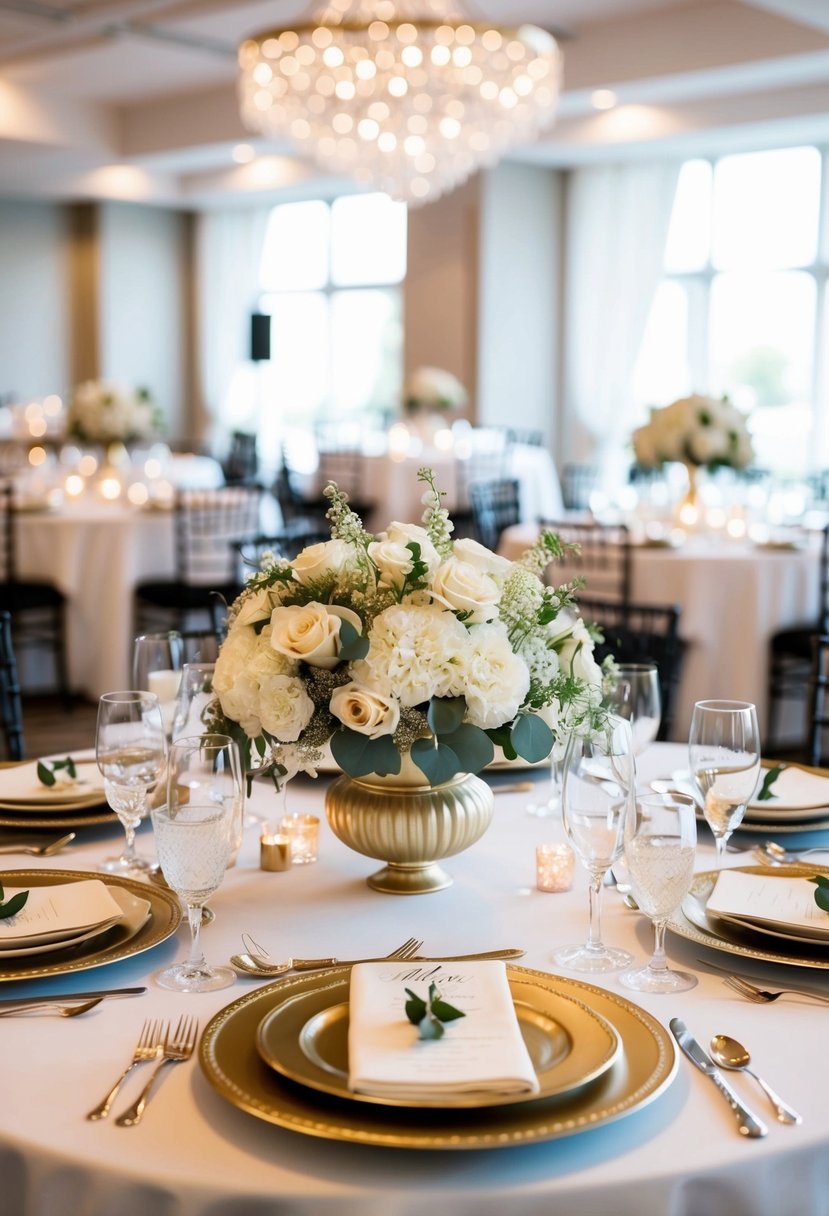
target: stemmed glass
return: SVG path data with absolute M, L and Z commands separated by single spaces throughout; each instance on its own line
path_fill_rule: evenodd
M 212 681 L 216 663 L 189 662 L 184 664 L 172 721 L 171 736 L 173 740 L 185 736 L 207 733 L 202 717 L 203 711 L 213 698 Z
M 179 738 L 172 744 L 168 763 L 167 803 L 151 809 L 157 851 L 164 878 L 186 906 L 192 941 L 187 959 L 160 972 L 156 977 L 159 986 L 181 992 L 204 992 L 223 988 L 235 982 L 235 973 L 229 967 L 212 967 L 206 962 L 199 942 L 203 906 L 220 885 L 224 874 L 240 843 L 244 793 L 243 771 L 237 744 L 226 735 L 209 734 Z
M 742 821 L 746 806 L 756 787 L 760 769 L 760 741 L 756 708 L 751 702 L 712 700 L 695 703 L 689 737 L 689 758 L 692 778 L 703 800 L 703 814 L 715 838 L 718 865 L 723 862 L 729 837 Z
M 183 637 L 177 630 L 141 635 L 134 638 L 132 679 L 134 688 L 148 691 L 158 696 L 166 729 L 169 735 L 179 685 L 184 653 Z
M 558 964 L 578 971 L 605 972 L 625 967 L 634 960 L 628 952 L 604 946 L 601 936 L 601 902 L 603 877 L 622 853 L 626 816 L 632 812 L 635 784 L 635 765 L 629 723 L 611 714 L 605 726 L 590 737 L 570 736 L 563 767 L 562 812 L 565 831 L 580 861 L 589 874 L 589 932 L 586 944 L 559 949 L 553 956 Z
M 688 973 L 672 971 L 668 966 L 664 948 L 665 927 L 670 916 L 680 905 L 691 884 L 694 866 L 696 835 L 695 803 L 690 797 L 678 794 L 637 797 L 635 812 L 628 817 L 625 830 L 625 857 L 635 898 L 640 908 L 652 921 L 654 928 L 654 951 L 646 967 L 626 971 L 618 978 L 622 985 L 633 990 L 652 993 L 673 993 L 693 988 L 697 982 L 696 977 Z
M 661 718 L 661 696 L 656 663 L 621 664 L 617 669 L 617 675 L 612 687 L 605 697 L 605 702 L 612 712 L 630 723 L 632 734 L 634 755 L 638 757 L 655 739 L 659 729 Z
M 126 845 L 120 857 L 105 860 L 98 868 L 105 872 L 142 878 L 155 868 L 154 863 L 136 853 L 134 845 L 136 829 L 146 814 L 147 795 L 163 774 L 166 752 L 166 738 L 158 696 L 143 691 L 129 690 L 104 694 L 99 701 L 96 735 L 96 760 L 104 779 L 104 788 L 107 802 L 117 815 L 125 829 Z

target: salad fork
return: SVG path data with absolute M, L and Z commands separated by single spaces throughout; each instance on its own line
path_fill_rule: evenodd
M 180 1018 L 175 1032 L 171 1034 L 169 1025 L 165 1036 L 162 1057 L 135 1103 L 125 1112 L 116 1119 L 116 1125 L 123 1127 L 135 1126 L 140 1122 L 150 1094 L 159 1075 L 166 1064 L 184 1062 L 190 1059 L 195 1049 L 198 1032 L 198 1019 L 184 1015 Z
M 250 974 L 266 975 L 274 977 L 293 971 L 312 970 L 343 965 L 347 965 L 351 960 L 339 960 L 333 957 L 312 959 L 289 959 L 284 962 L 271 962 L 269 958 L 249 950 L 247 953 L 231 955 L 230 962 L 235 968 Z M 412 957 L 421 949 L 423 942 L 417 939 L 410 938 L 384 958 L 391 960 L 399 959 L 404 960 Z
M 779 989 L 773 990 L 763 989 L 739 976 L 727 976 L 723 982 L 728 986 L 755 1003 L 771 1003 L 786 995 L 792 995 L 811 998 L 823 1003 L 829 1003 L 829 996 L 808 991 L 804 989 Z
M 163 1034 L 160 1021 L 146 1020 L 143 1026 L 130 1063 L 100 1104 L 87 1114 L 87 1120 L 96 1121 L 106 1118 L 113 1102 L 129 1073 L 139 1064 L 157 1059 L 161 1055 L 163 1048 Z

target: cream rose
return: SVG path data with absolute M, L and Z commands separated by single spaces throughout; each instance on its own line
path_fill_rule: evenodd
M 254 592 L 246 593 L 241 600 L 239 610 L 233 623 L 237 625 L 251 625 L 262 620 L 267 620 L 270 616 L 274 605 L 271 595 L 271 589 L 266 587 Z
M 305 548 L 291 562 L 295 578 L 305 586 L 330 574 L 339 574 L 348 562 L 351 555 L 351 548 L 345 541 L 338 539 L 312 545 Z
M 498 617 L 499 589 L 494 579 L 469 563 L 453 556 L 441 564 L 434 577 L 431 592 L 434 599 L 457 613 L 465 613 L 464 622 L 468 624 L 482 624 L 493 620 Z
M 271 617 L 271 645 L 274 650 L 292 660 L 305 662 L 313 666 L 332 670 L 339 662 L 341 620 L 347 620 L 358 632 L 362 632 L 362 624 L 358 615 L 349 609 L 336 605 L 328 605 L 312 602 L 303 606 L 294 605 L 275 607 Z
M 453 556 L 472 566 L 493 578 L 503 581 L 512 569 L 512 562 L 507 559 L 496 554 L 472 538 L 462 538 L 455 541 L 453 545 Z
M 600 686 L 602 679 L 601 669 L 595 660 L 593 653 L 593 642 L 583 621 L 578 618 L 564 635 L 555 640 L 555 648 L 558 654 L 561 670 L 590 685 Z
M 331 713 L 345 725 L 356 732 L 372 738 L 393 734 L 399 722 L 400 712 L 398 702 L 353 681 L 335 689 L 331 697 L 329 706 Z

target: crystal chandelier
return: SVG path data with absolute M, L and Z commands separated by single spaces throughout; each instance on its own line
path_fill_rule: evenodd
M 334 0 L 306 24 L 267 31 L 244 42 L 239 50 L 241 113 L 246 126 L 268 136 L 289 137 L 301 152 L 315 159 L 328 173 L 345 174 L 415 206 L 456 188 L 478 169 L 495 163 L 509 148 L 532 139 L 553 117 L 559 87 L 560 54 L 553 36 L 535 26 L 507 27 L 468 22 L 450 0 L 377 0 Z

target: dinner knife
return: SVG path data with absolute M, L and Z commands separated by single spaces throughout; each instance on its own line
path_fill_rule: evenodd
M 0 1000 L 0 1009 L 11 1009 L 22 1005 L 51 1004 L 72 1002 L 99 998 L 104 999 L 110 997 L 139 995 L 147 991 L 147 987 L 134 987 L 128 988 L 58 994 L 29 997 L 10 998 Z
M 686 1057 L 704 1074 L 709 1077 L 727 1100 L 738 1121 L 740 1134 L 750 1138 L 759 1138 L 768 1135 L 768 1129 L 744 1104 L 733 1089 L 725 1080 L 713 1061 L 688 1030 L 683 1020 L 674 1017 L 669 1024 L 673 1035 Z

